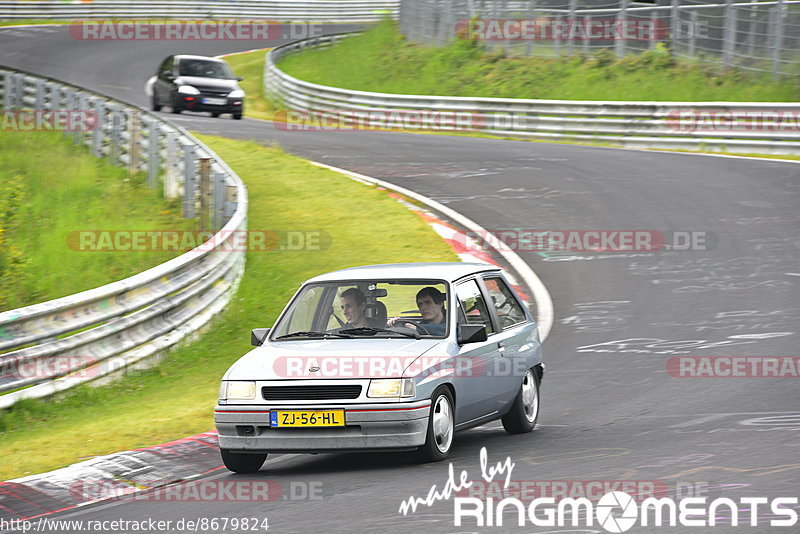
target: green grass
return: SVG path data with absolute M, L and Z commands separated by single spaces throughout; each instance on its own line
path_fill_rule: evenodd
M 159 264 L 177 255 L 173 252 L 78 251 L 70 246 L 78 232 L 96 230 L 170 230 L 195 229 L 197 221 L 182 219 L 179 201 L 165 201 L 159 192 L 148 188 L 140 174 L 129 178 L 127 170 L 109 165 L 106 161 L 92 157 L 84 147 L 76 148 L 58 132 L 8 132 L 0 132 L 0 281 L 0 310 L 11 309 L 67 295 L 122 279 Z
M 224 58 L 236 75 L 244 78 L 239 84 L 246 94 L 245 115 L 249 117 L 272 121 L 273 114 L 279 107 L 270 99 L 264 96 L 263 79 L 265 55 L 268 49 L 234 54 Z
M 253 143 L 201 136 L 242 178 L 248 187 L 250 206 L 247 224 L 251 230 L 322 230 L 331 235 L 330 247 L 321 251 L 248 252 L 246 270 L 237 295 L 205 335 L 197 341 L 175 349 L 159 366 L 124 377 L 123 381 L 107 387 L 78 387 L 59 400 L 27 400 L 0 414 L 0 447 L 5 461 L 0 462 L 0 480 L 41 472 L 94 456 L 159 443 L 213 428 L 212 408 L 216 401 L 220 377 L 232 363 L 249 349 L 249 329 L 261 326 L 271 326 L 277 315 L 303 280 L 330 270 L 363 264 L 417 261 L 458 261 L 454 253 L 425 222 L 383 191 L 311 165 L 298 158 Z
M 776 82 L 769 77 L 733 70 L 723 74 L 692 63 L 677 61 L 663 48 L 619 59 L 608 49 L 588 56 L 578 55 L 555 58 L 527 57 L 505 57 L 500 53 L 487 53 L 474 41 L 459 39 L 447 47 L 430 47 L 407 42 L 392 21 L 384 21 L 366 32 L 325 49 L 309 50 L 285 58 L 279 66 L 288 74 L 310 82 L 352 89 L 391 93 L 545 99 L 687 101 L 762 101 L 791 102 L 800 100 L 800 85 L 795 77 Z

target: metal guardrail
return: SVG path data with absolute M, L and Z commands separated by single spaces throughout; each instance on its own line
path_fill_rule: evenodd
M 102 19 L 121 18 L 125 19 L 140 18 L 150 19 L 163 18 L 210 18 L 214 19 L 239 18 L 253 18 L 284 21 L 325 22 L 366 22 L 377 21 L 388 15 L 397 16 L 399 0 L 323 0 L 311 1 L 289 0 L 284 1 L 266 0 L 240 0 L 200 2 L 160 0 L 156 1 L 140 1 L 97 0 L 90 3 L 65 4 L 59 1 L 17 2 L 0 2 L 0 19 Z
M 491 134 L 546 140 L 611 144 L 623 147 L 777 154 L 800 154 L 800 130 L 785 127 L 779 119 L 758 123 L 758 128 L 747 128 L 747 123 L 740 123 L 745 131 L 683 131 L 681 116 L 702 117 L 705 112 L 711 117 L 748 113 L 794 114 L 795 120 L 800 120 L 800 103 L 669 102 L 579 101 L 435 96 L 378 93 L 337 88 L 303 81 L 286 74 L 276 65 L 283 56 L 314 47 L 325 47 L 352 34 L 338 34 L 299 41 L 276 48 L 267 53 L 265 64 L 265 92 L 272 95 L 288 109 L 309 112 L 367 116 L 372 112 L 403 111 L 449 112 L 473 114 L 472 129 Z M 464 129 L 454 122 L 440 124 L 442 130 Z
M 89 146 L 93 154 L 129 168 L 130 172 L 147 172 L 149 185 L 154 186 L 162 175 L 167 198 L 183 195 L 184 217 L 196 217 L 218 232 L 204 244 L 173 259 L 124 280 L 54 300 L 0 313 L 0 394 L 0 410 L 22 399 L 43 397 L 84 382 L 121 373 L 123 369 L 153 357 L 200 328 L 228 303 L 244 271 L 245 252 L 232 244 L 239 231 L 246 230 L 247 192 L 242 180 L 216 154 L 181 127 L 164 120 L 142 108 L 122 103 L 80 87 L 0 66 L 0 90 L 4 111 L 25 110 L 41 113 L 58 110 L 94 111 L 96 128 L 88 131 L 64 132 L 74 143 Z

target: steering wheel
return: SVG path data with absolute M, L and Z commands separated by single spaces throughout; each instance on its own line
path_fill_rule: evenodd
M 426 335 L 431 335 L 429 331 L 421 324 L 419 322 L 407 319 L 399 318 L 395 322 L 393 326 L 399 326 L 405 324 L 409 324 L 414 325 L 419 333 Z

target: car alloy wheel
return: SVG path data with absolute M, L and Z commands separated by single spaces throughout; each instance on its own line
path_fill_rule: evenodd
M 517 434 L 526 433 L 532 431 L 536 424 L 538 417 L 540 404 L 539 393 L 539 380 L 534 367 L 528 370 L 523 377 L 521 385 L 515 400 L 508 413 L 502 417 L 502 424 L 506 431 L 512 434 Z
M 454 430 L 455 404 L 450 389 L 446 386 L 441 386 L 436 389 L 431 397 L 431 410 L 427 422 L 427 427 L 425 443 L 414 452 L 416 460 L 422 463 L 440 461 L 445 459 L 448 455 L 453 443 Z
M 437 449 L 443 454 L 447 454 L 451 446 L 453 437 L 453 409 L 447 396 L 441 395 L 437 399 L 432 411 L 433 425 L 433 435 Z
M 536 380 L 533 374 L 533 370 L 529 369 L 524 377 L 521 391 L 522 395 L 522 404 L 526 419 L 531 423 L 535 422 L 538 415 L 539 403 L 538 389 L 535 382 Z

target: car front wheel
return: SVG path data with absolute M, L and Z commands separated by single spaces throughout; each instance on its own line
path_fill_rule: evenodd
M 434 462 L 443 460 L 448 456 L 452 446 L 454 431 L 454 416 L 455 412 L 452 394 L 447 386 L 441 386 L 435 390 L 432 397 L 431 412 L 429 417 L 425 444 L 416 451 L 416 459 L 421 463 Z
M 225 467 L 231 471 L 239 473 L 253 473 L 259 471 L 268 455 L 267 453 L 245 453 L 237 452 L 227 449 L 220 449 L 222 459 Z
M 539 408 L 539 381 L 537 375 L 533 369 L 529 369 L 526 373 L 519 391 L 511 410 L 502 418 L 502 423 L 507 433 L 516 434 L 526 433 L 532 431 L 536 424 L 538 418 Z
M 151 104 L 152 110 L 156 112 L 160 111 L 162 107 L 158 102 L 155 92 L 153 92 L 151 100 Z

